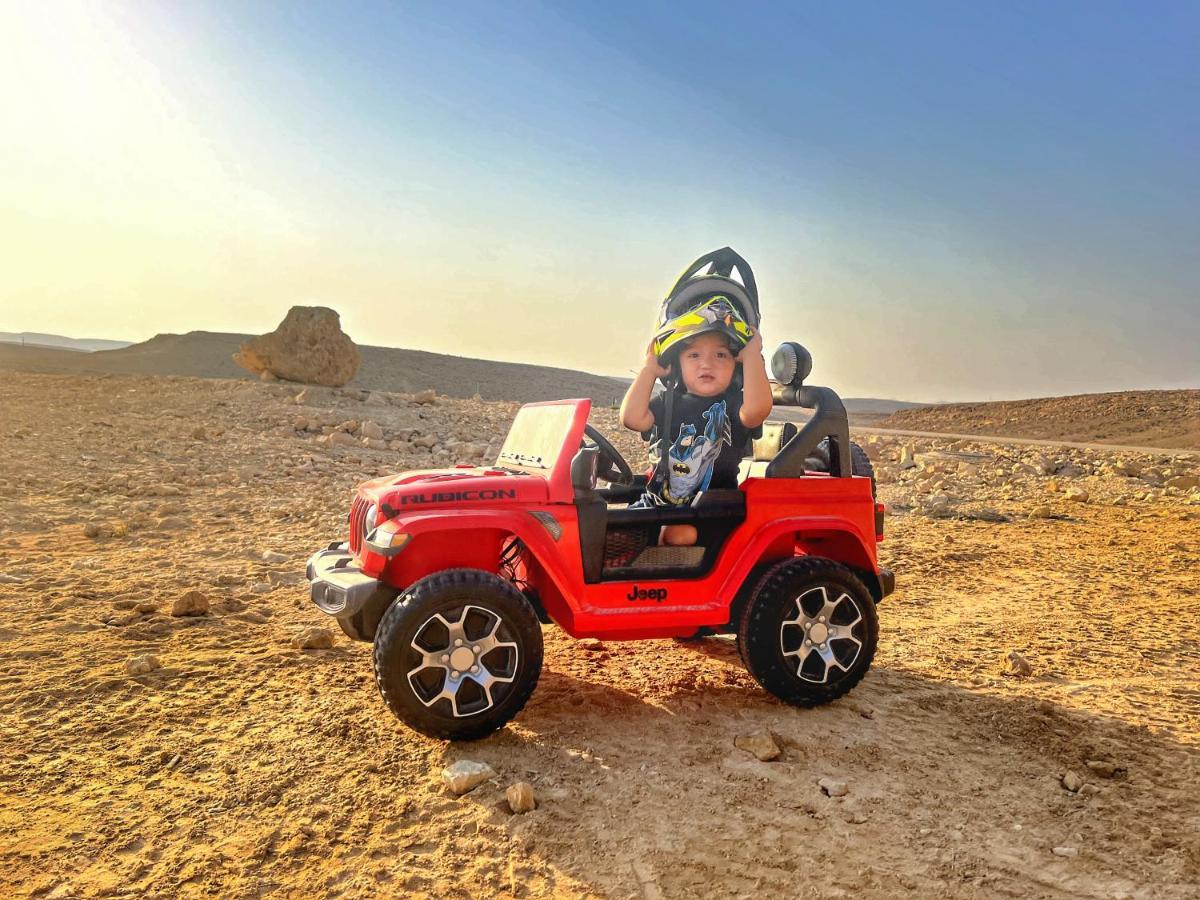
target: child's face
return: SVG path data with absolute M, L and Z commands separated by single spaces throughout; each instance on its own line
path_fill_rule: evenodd
M 714 333 L 705 333 L 689 341 L 682 349 L 679 360 L 680 372 L 685 388 L 694 395 L 706 397 L 720 395 L 730 386 L 735 369 L 735 359 L 724 338 Z

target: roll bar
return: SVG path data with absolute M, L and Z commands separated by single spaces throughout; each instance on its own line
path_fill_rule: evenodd
M 835 477 L 850 477 L 852 473 L 848 419 L 844 405 L 835 391 L 827 387 L 778 385 L 774 389 L 774 402 L 778 405 L 797 406 L 814 410 L 814 415 L 766 466 L 765 476 L 769 478 L 799 477 L 803 475 L 805 461 L 823 439 L 828 438 L 830 446 L 830 474 Z

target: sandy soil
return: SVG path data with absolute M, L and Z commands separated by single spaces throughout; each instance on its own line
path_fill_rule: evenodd
M 509 728 L 473 745 L 450 745 L 408 732 L 383 707 L 370 674 L 369 647 L 338 637 L 333 650 L 297 651 L 289 642 L 302 627 L 329 624 L 307 599 L 303 562 L 318 545 L 342 536 L 351 487 L 369 475 L 485 453 L 503 435 L 513 405 L 449 401 L 418 407 L 405 397 L 316 391 L 300 406 L 287 386 L 177 378 L 4 375 L 0 395 L 0 895 L 48 897 L 487 896 L 1196 897 L 1200 885 L 1200 496 L 1183 486 L 1196 463 L 1159 457 L 1117 460 L 1073 451 L 1052 459 L 989 446 L 871 439 L 891 517 L 882 556 L 899 574 L 899 590 L 881 606 L 881 650 L 868 677 L 848 698 L 816 711 L 793 710 L 763 693 L 741 667 L 729 641 L 615 643 L 590 652 L 548 626 L 545 671 L 529 706 Z M 438 784 L 441 767 L 459 758 L 490 762 L 499 777 L 456 799 Z M 346 419 L 378 421 L 398 449 L 331 446 L 323 432 Z M 762 762 L 733 746 L 737 735 L 769 728 L 785 750 L 780 761 Z M 533 783 L 540 806 L 528 815 L 509 815 L 503 789 L 519 779 Z M 209 615 L 174 619 L 170 604 L 192 588 L 209 596 Z M 150 651 L 163 668 L 131 677 L 125 661 Z M 1028 678 L 1000 674 L 1011 649 L 1033 666 Z M 827 797 L 816 784 L 825 775 L 847 783 L 845 797 Z M 1080 777 L 1079 792 L 1062 786 L 1066 772 Z
M 1164 390 L 1160 391 L 1132 391 L 986 403 L 952 404 L 901 410 L 872 424 L 892 429 L 1038 438 L 1087 443 L 1102 443 L 1172 448 L 1200 449 L 1200 390 Z

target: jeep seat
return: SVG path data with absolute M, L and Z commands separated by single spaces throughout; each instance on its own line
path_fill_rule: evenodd
M 751 456 L 744 457 L 739 466 L 739 483 L 747 479 L 765 477 L 766 466 L 798 432 L 797 424 L 790 422 L 767 421 L 761 426 L 762 436 L 753 440 Z

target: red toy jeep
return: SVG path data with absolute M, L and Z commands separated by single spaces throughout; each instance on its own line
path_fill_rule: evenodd
M 737 489 L 704 491 L 684 507 L 628 508 L 646 483 L 587 420 L 591 405 L 587 399 L 527 404 L 519 410 L 495 465 L 409 472 L 360 484 L 350 512 L 349 539 L 313 554 L 307 568 L 312 600 L 354 639 L 374 642 L 374 673 L 384 700 L 397 716 L 418 731 L 441 738 L 472 740 L 501 727 L 521 710 L 538 682 L 543 656 L 541 624 L 553 622 L 574 637 L 624 640 L 735 632 L 742 660 L 760 685 L 788 703 L 811 707 L 844 695 L 866 674 L 877 645 L 876 603 L 893 590 L 893 575 L 877 565 L 876 542 L 882 539 L 883 508 L 874 501 L 869 461 L 849 440 L 845 408 L 832 389 L 801 386 L 811 364 L 802 346 L 785 343 L 775 355 L 776 404 L 808 406 L 816 412 L 805 426 L 767 422 Z M 657 546 L 661 527 L 673 523 L 692 523 L 700 534 L 695 547 Z

